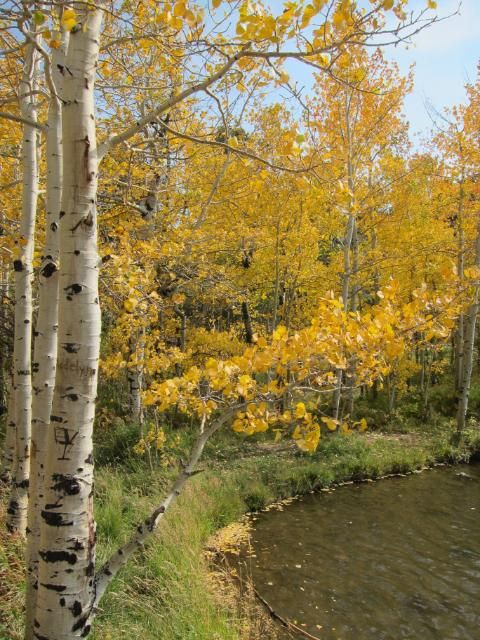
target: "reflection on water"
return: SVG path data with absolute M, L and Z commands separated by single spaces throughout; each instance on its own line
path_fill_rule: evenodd
M 289 619 L 323 640 L 480 640 L 480 465 L 435 469 L 421 474 L 373 483 L 344 486 L 333 492 L 307 496 L 282 511 L 262 514 L 257 521 L 253 535 L 255 557 L 250 560 L 253 579 L 257 589 L 280 615 Z

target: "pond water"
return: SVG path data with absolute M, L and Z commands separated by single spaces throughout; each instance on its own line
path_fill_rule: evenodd
M 278 511 L 261 514 L 255 524 L 252 543 L 255 556 L 248 561 L 255 586 L 276 612 L 322 640 L 480 640 L 480 465 L 440 467 L 416 475 L 339 487 L 335 491 L 307 496 Z

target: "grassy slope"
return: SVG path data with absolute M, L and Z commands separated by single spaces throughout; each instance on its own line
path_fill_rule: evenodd
M 209 589 L 210 569 L 202 551 L 208 538 L 217 529 L 234 521 L 247 511 L 261 508 L 278 499 L 318 489 L 346 479 L 374 478 L 392 472 L 402 472 L 443 460 L 456 461 L 468 458 L 470 451 L 480 449 L 480 434 L 467 433 L 466 443 L 457 448 L 449 443 L 451 432 L 437 429 L 429 432 L 382 436 L 374 434 L 363 436 L 332 436 L 325 438 L 316 454 L 311 457 L 296 453 L 290 445 L 280 447 L 263 443 L 243 443 L 225 434 L 208 448 L 205 472 L 195 477 L 165 520 L 165 524 L 147 547 L 117 578 L 102 604 L 102 609 L 95 626 L 94 639 L 154 640 L 237 640 L 255 637 L 251 621 L 232 597 L 223 603 L 214 589 Z M 170 479 L 171 472 L 161 471 L 152 472 L 142 464 L 122 468 L 101 467 L 97 475 L 97 512 L 100 561 L 109 555 L 129 534 L 134 526 L 160 498 Z M 22 582 L 21 577 L 20 544 L 7 552 L 7 537 L 3 534 L 0 545 L 0 640 L 21 638 L 20 618 Z

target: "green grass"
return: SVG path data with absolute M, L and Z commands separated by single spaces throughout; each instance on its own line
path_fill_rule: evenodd
M 467 431 L 463 444 L 456 446 L 451 444 L 451 430 L 443 428 L 427 432 L 386 437 L 373 435 L 331 436 L 324 439 L 315 455 L 310 456 L 298 453 L 288 445 L 277 447 L 248 443 L 245 457 L 238 457 L 239 441 L 228 435 L 221 435 L 218 441 L 211 443 L 208 454 L 209 470 L 195 478 L 165 520 L 165 524 L 150 545 L 116 580 L 103 604 L 103 610 L 97 621 L 94 636 L 96 640 L 112 638 L 158 638 L 160 628 L 162 640 L 233 640 L 251 636 L 241 635 L 247 624 L 241 610 L 229 603 L 223 607 L 217 596 L 206 588 L 210 569 L 202 551 L 208 537 L 218 529 L 236 520 L 246 511 L 261 509 L 276 500 L 322 488 L 349 479 L 377 478 L 389 473 L 401 473 L 420 468 L 440 460 L 451 462 L 468 460 L 473 450 L 480 451 L 480 434 L 476 431 Z M 162 492 L 160 488 L 166 481 L 165 474 L 160 478 L 141 467 L 126 475 L 103 468 L 98 475 L 99 497 L 97 504 L 101 556 L 115 547 Z

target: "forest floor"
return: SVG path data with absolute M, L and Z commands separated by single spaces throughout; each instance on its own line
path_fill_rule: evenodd
M 346 436 L 327 434 L 314 455 L 301 454 L 291 442 L 252 441 L 227 433 L 221 434 L 208 445 L 203 464 L 204 472 L 194 477 L 149 544 L 116 579 L 102 603 L 93 636 L 95 640 L 254 640 L 276 637 L 267 616 L 259 615 L 254 599 L 246 591 L 239 599 L 237 587 L 212 566 L 211 554 L 205 552 L 215 532 L 237 521 L 247 512 L 260 510 L 279 500 L 321 489 L 343 481 L 373 479 L 392 473 L 405 473 L 440 462 L 467 461 L 480 453 L 480 429 L 469 429 L 460 444 L 452 444 L 452 427 L 422 425 L 422 430 L 376 432 Z M 129 459 L 120 463 L 104 463 L 98 467 L 96 479 L 96 515 L 98 526 L 98 559 L 100 563 L 131 535 L 135 524 L 145 517 L 160 500 L 175 473 L 171 467 L 150 465 Z M 0 498 L 0 640 L 20 640 L 24 586 L 21 541 L 8 539 L 4 525 L 6 494 Z

